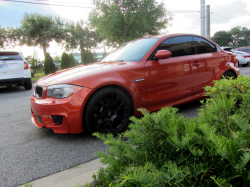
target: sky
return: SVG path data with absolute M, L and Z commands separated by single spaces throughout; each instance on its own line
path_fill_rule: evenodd
M 87 21 L 89 12 L 94 8 L 91 0 L 0 0 L 0 23 L 1 27 L 19 27 L 24 13 L 38 13 L 46 15 L 60 16 L 64 23 L 71 21 L 75 22 L 81 19 Z M 205 4 L 210 6 L 211 37 L 216 32 L 220 30 L 224 30 L 228 31 L 236 26 L 242 26 L 250 29 L 250 0 L 205 0 Z M 159 2 L 164 2 L 166 9 L 173 14 L 173 20 L 170 27 L 160 32 L 164 33 L 188 33 L 201 34 L 200 25 L 201 25 L 200 16 L 200 0 L 159 0 Z M 40 60 L 44 60 L 42 48 L 37 47 L 17 46 L 13 48 L 6 48 L 6 50 L 10 50 L 21 51 L 25 57 L 32 54 L 36 51 Z M 48 50 L 52 57 L 61 55 L 65 50 L 61 45 L 52 42 Z M 102 51 L 102 49 L 96 49 L 96 51 Z M 68 52 L 80 52 L 76 50 Z M 42 4 L 51 4 L 49 5 L 40 5 Z M 59 5 L 61 6 L 54 6 Z

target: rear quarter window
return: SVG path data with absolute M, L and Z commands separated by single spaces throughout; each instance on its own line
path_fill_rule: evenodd
M 194 38 L 195 46 L 196 44 L 197 54 L 209 53 L 212 53 L 217 52 L 217 47 L 208 41 L 202 38 L 198 37 L 192 37 Z

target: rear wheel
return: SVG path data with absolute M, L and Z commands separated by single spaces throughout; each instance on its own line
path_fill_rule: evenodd
M 241 66 L 246 67 L 248 66 L 248 64 L 244 64 Z
M 232 79 L 236 78 L 235 74 L 231 71 L 227 71 L 225 72 L 224 72 L 221 78 L 222 79 L 223 78 L 227 78 L 228 79 L 230 77 L 234 78 Z
M 120 90 L 115 88 L 109 87 L 110 88 L 105 88 L 98 91 L 90 98 L 86 105 L 84 115 L 84 123 L 88 129 L 91 133 L 95 132 L 116 134 L 121 132 L 126 129 L 129 121 L 129 118 L 132 114 L 132 110 L 131 103 L 128 97 Z

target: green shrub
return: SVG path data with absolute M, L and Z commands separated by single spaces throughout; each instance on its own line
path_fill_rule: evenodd
M 54 62 L 53 64 L 53 60 L 49 53 L 46 53 L 44 63 L 44 71 L 45 75 L 46 75 L 56 72 L 56 68 Z
M 72 53 L 70 53 L 69 56 L 70 66 L 72 67 L 76 66 L 76 62 Z
M 70 62 L 69 55 L 68 54 L 64 52 L 62 55 L 61 62 L 61 69 L 71 68 L 69 67 L 71 67 Z
M 232 186 L 246 187 L 250 186 L 250 128 L 249 124 L 250 102 L 250 90 L 249 92 L 250 77 L 241 76 L 237 79 L 216 81 L 213 87 L 206 87 L 207 95 L 211 96 L 200 111 L 199 116 L 186 120 L 182 115 L 177 113 L 177 109 L 172 107 L 164 108 L 157 112 L 150 114 L 144 109 L 139 109 L 143 114 L 142 118 L 131 117 L 130 130 L 115 138 L 111 135 L 94 134 L 106 143 L 109 147 L 108 153 L 100 152 L 96 154 L 101 157 L 101 162 L 108 164 L 107 168 L 99 170 L 98 174 L 94 178 L 97 186 L 110 186 L 114 187 L 123 186 L 125 187 L 156 186 L 162 187 L 167 186 L 186 186 L 202 187 L 223 186 L 227 187 Z
M 34 77 L 35 73 L 34 71 L 31 71 L 31 77 Z

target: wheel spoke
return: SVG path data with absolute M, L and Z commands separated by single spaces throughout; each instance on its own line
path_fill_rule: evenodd
M 108 107 L 112 108 L 114 106 L 112 105 L 116 105 L 114 104 L 120 99 L 119 95 L 115 100 L 116 101 L 112 101 L 111 105 Z M 112 96 L 112 98 L 113 98 L 113 97 Z
M 120 105 L 116 108 L 116 110 L 120 109 L 125 102 L 123 100 Z

